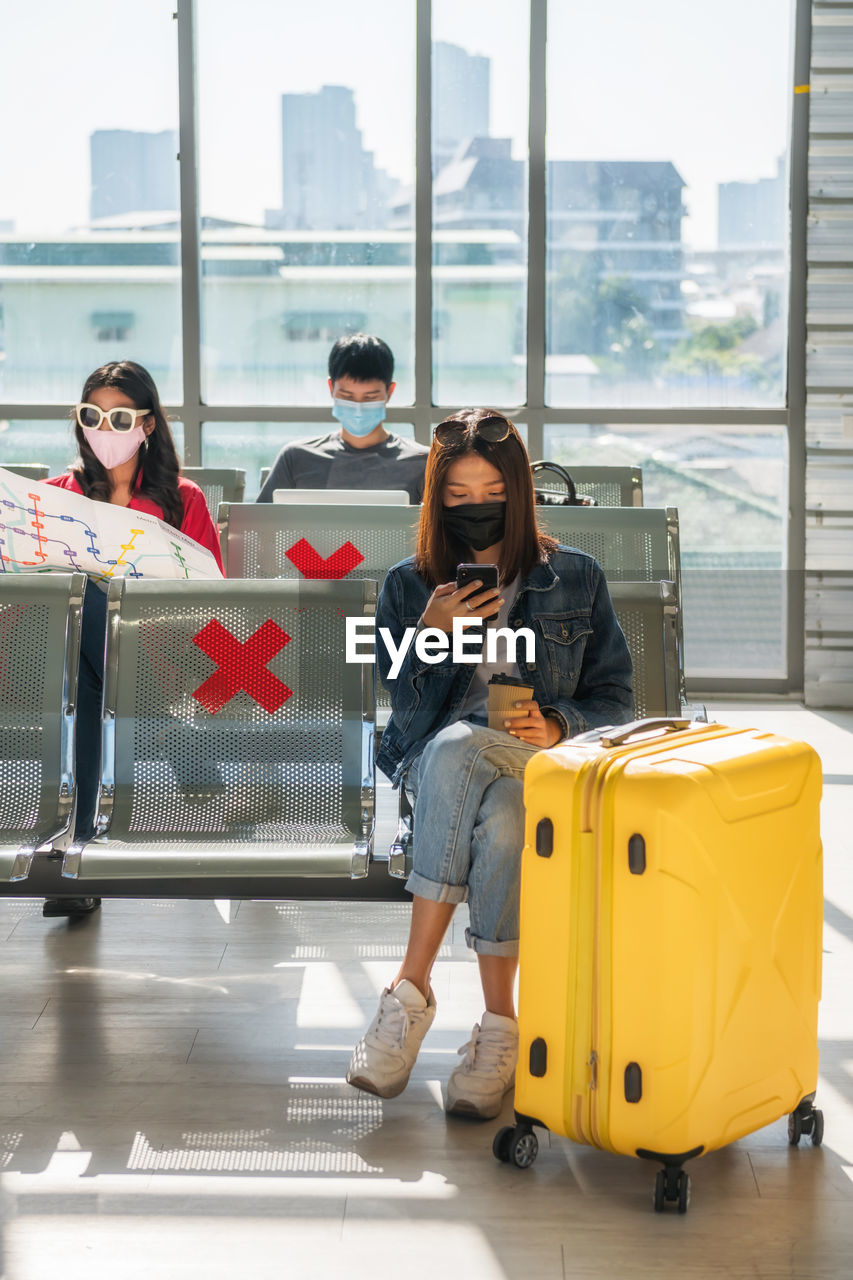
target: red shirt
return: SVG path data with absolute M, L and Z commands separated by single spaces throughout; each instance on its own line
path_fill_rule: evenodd
M 194 481 L 178 476 L 178 490 L 183 506 L 184 516 L 180 527 L 181 531 L 213 554 L 220 569 L 224 572 L 218 534 L 210 515 L 202 490 Z M 140 475 L 128 507 L 154 516 L 161 520 L 165 519 L 162 509 L 149 497 L 139 491 Z M 72 472 L 61 476 L 50 477 L 46 482 L 82 495 L 82 489 Z

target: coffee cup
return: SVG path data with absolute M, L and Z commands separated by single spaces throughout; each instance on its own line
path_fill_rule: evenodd
M 516 717 L 520 714 L 515 707 L 516 702 L 532 699 L 533 695 L 533 688 L 519 678 L 495 674 L 490 680 L 488 686 L 488 728 L 506 731 L 505 720 Z

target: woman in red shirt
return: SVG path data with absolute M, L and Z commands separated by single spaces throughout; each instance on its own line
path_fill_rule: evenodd
M 222 564 L 218 536 L 201 489 L 193 482 L 180 476 L 180 463 L 155 383 L 146 369 L 131 360 L 106 364 L 87 377 L 79 404 L 75 408 L 75 434 L 81 456 L 65 475 L 51 478 L 47 482 L 99 501 L 136 509 L 155 516 L 188 535 L 212 553 L 221 572 Z M 87 839 L 92 835 L 100 769 L 100 730 L 106 609 L 106 594 L 91 582 L 85 596 L 79 676 L 75 764 L 78 796 L 75 839 Z M 48 898 L 43 906 L 45 916 L 86 914 L 100 906 L 100 898 Z

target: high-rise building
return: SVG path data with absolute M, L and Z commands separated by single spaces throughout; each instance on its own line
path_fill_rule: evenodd
M 552 160 L 547 167 L 549 222 L 548 268 L 553 280 L 550 318 L 552 350 L 573 352 L 581 345 L 591 354 L 607 356 L 621 322 L 642 316 L 649 326 L 648 338 L 664 351 L 685 336 L 685 301 L 680 287 L 685 274 L 682 234 L 684 180 L 670 161 Z M 590 316 L 573 304 L 582 299 L 593 303 Z
M 787 200 L 785 158 L 779 157 L 776 176 L 751 182 L 734 182 L 718 184 L 718 243 L 720 247 L 765 244 L 783 244 L 786 234 Z
M 435 173 L 446 164 L 462 144 L 475 137 L 486 137 L 489 133 L 490 97 L 490 58 L 472 54 L 459 46 L 448 42 L 438 41 L 433 44 L 432 78 L 433 168 Z
M 90 216 L 92 220 L 139 211 L 176 211 L 179 207 L 178 137 L 174 130 L 166 130 L 155 133 L 125 130 L 97 130 L 90 137 L 91 178 L 90 201 Z
M 672 163 L 663 161 L 551 160 L 547 166 L 549 225 L 548 267 L 552 301 L 551 338 L 553 351 L 575 352 L 584 346 L 596 356 L 609 352 L 615 316 L 642 313 L 648 322 L 652 339 L 664 349 L 685 336 L 682 282 L 685 274 L 682 230 L 684 181 Z M 527 207 L 526 164 L 513 157 L 509 138 L 476 137 L 460 148 L 433 181 L 434 225 L 440 231 L 488 230 L 510 232 L 515 241 L 492 250 L 506 261 L 526 261 Z M 411 194 L 393 208 L 398 227 L 412 224 Z M 579 323 L 577 307 L 562 305 L 569 296 L 583 296 L 592 309 Z
M 387 222 L 387 204 L 394 185 L 385 172 L 376 168 L 373 153 L 364 149 L 361 130 L 357 127 L 354 94 L 350 87 L 325 85 L 317 93 L 282 94 L 282 209 L 267 211 L 266 221 L 269 228 L 299 230 L 340 230 L 384 227 Z

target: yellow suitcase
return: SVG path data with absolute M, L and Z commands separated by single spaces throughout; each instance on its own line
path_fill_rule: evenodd
M 724 1145 L 789 1114 L 789 1141 L 808 1133 L 816 1146 L 823 1137 L 823 1116 L 813 1105 L 818 1070 L 817 1017 L 821 975 L 822 857 L 819 828 L 820 761 L 810 746 L 761 731 L 675 721 L 647 721 L 580 737 L 532 757 L 525 774 L 526 839 L 522 863 L 518 1066 L 515 1097 L 516 1125 L 500 1130 L 493 1143 L 495 1156 L 525 1168 L 536 1156 L 535 1124 L 602 1149 L 661 1161 L 655 1185 L 655 1210 L 673 1201 L 683 1213 L 690 1199 L 684 1161 Z

